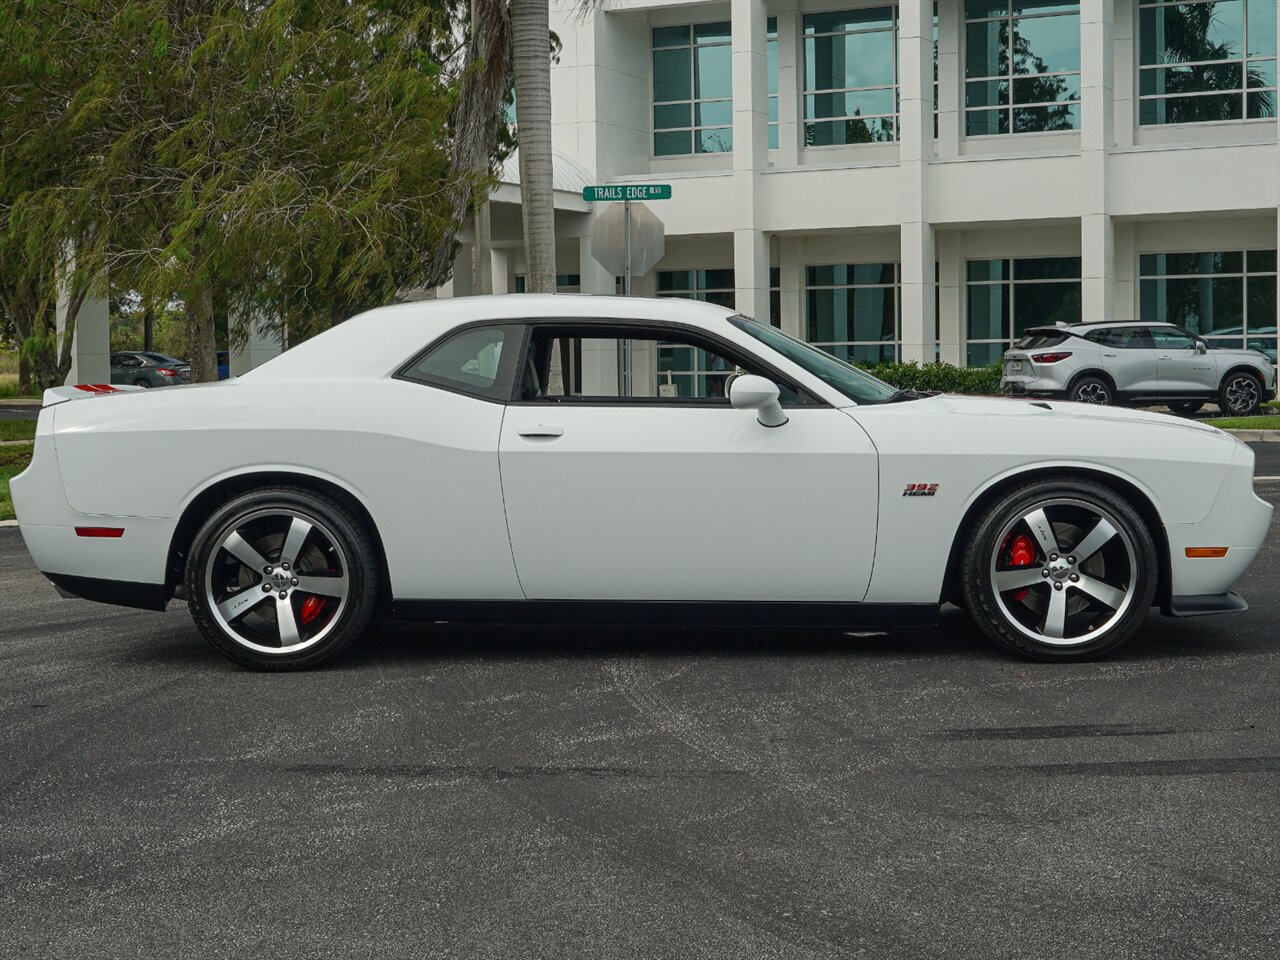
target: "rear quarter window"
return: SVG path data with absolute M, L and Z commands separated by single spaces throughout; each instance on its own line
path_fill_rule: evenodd
M 1069 340 L 1069 335 L 1065 333 L 1049 332 L 1032 332 L 1018 340 L 1015 345 L 1018 349 L 1040 349 L 1057 346 Z

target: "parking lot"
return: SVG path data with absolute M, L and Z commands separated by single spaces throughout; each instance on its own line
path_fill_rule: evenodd
M 292 676 L 245 673 L 204 646 L 180 605 L 160 615 L 60 599 L 30 564 L 15 528 L 0 531 L 0 943 L 6 956 L 533 957 L 1272 957 L 1280 935 L 1277 790 L 1280 786 L 1280 539 L 1276 531 L 1240 588 L 1253 607 L 1245 616 L 1178 621 L 1152 617 L 1135 641 L 1108 660 L 1082 665 L 1033 665 L 998 654 L 956 609 L 936 628 L 850 635 L 830 630 L 387 628 L 331 668 Z M 1280 477 L 1280 444 L 1260 444 L 1259 475 Z M 1275 503 L 1280 480 L 1258 483 Z

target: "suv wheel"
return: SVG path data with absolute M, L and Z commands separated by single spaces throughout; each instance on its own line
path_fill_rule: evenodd
M 1220 392 L 1219 406 L 1223 413 L 1233 416 L 1250 416 L 1257 412 L 1261 404 L 1263 388 L 1260 379 L 1253 374 L 1243 371 L 1230 373 L 1223 383 Z
M 1104 405 L 1109 405 L 1113 403 L 1114 399 L 1110 385 L 1099 377 L 1083 377 L 1074 384 L 1071 389 L 1069 399 L 1076 402 Z
M 1131 637 L 1148 614 L 1156 590 L 1159 562 L 1152 534 L 1132 505 L 1109 488 L 1089 480 L 1063 477 L 1033 481 L 1013 490 L 990 508 L 973 529 L 963 557 L 963 588 L 971 614 L 984 632 L 999 645 L 1026 658 L 1047 661 L 1089 660 L 1109 652 Z

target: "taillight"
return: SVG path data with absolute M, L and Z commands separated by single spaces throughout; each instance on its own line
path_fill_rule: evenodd
M 168 377 L 176 377 L 178 376 L 177 372 L 172 369 L 164 367 L 161 367 L 156 370 L 160 375 Z
M 1048 353 L 1033 354 L 1032 359 L 1038 363 L 1050 364 L 1059 362 L 1071 356 L 1071 352 L 1052 352 Z

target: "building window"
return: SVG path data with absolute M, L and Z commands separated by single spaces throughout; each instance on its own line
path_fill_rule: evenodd
M 897 49 L 896 6 L 883 6 L 844 11 L 809 14 L 804 16 L 805 87 L 804 92 L 804 142 L 807 147 L 892 141 L 897 138 Z
M 999 361 L 1004 352 L 1031 327 L 1081 321 L 1081 260 L 1077 257 L 1043 258 L 972 260 L 967 262 L 966 287 L 967 309 L 967 365 L 984 366 Z
M 1143 1 L 1139 11 L 1139 122 L 1146 125 L 1266 118 L 1275 117 L 1277 33 L 1275 0 L 1196 0 L 1192 2 L 1160 3 Z
M 966 136 L 977 136 L 1079 129 L 1080 43 L 1079 2 L 1059 0 L 965 0 L 965 100 Z
M 1148 322 L 1169 322 L 1208 339 L 1215 346 L 1262 350 L 1274 363 L 1277 357 L 1277 258 L 1274 250 L 1171 254 L 1143 254 L 1140 258 L 1140 318 Z
M 705 301 L 732 309 L 735 301 L 735 271 L 729 269 L 657 271 L 657 297 L 675 297 Z
M 899 272 L 897 263 L 865 263 L 861 264 L 806 267 L 806 320 L 807 340 L 846 362 L 873 363 L 896 360 L 899 346 Z
M 726 21 L 688 26 L 657 27 L 652 30 L 652 53 L 654 156 L 664 156 L 732 152 L 732 84 L 730 23 Z
M 768 148 L 772 150 L 779 149 L 779 108 L 778 85 L 778 52 L 779 46 L 777 22 L 776 17 L 769 17 L 767 21 L 767 71 L 768 93 Z
M 556 276 L 556 291 L 563 293 L 579 292 L 581 284 L 580 274 L 565 274 Z M 517 274 L 514 278 L 515 293 L 522 294 L 527 291 L 527 275 Z

